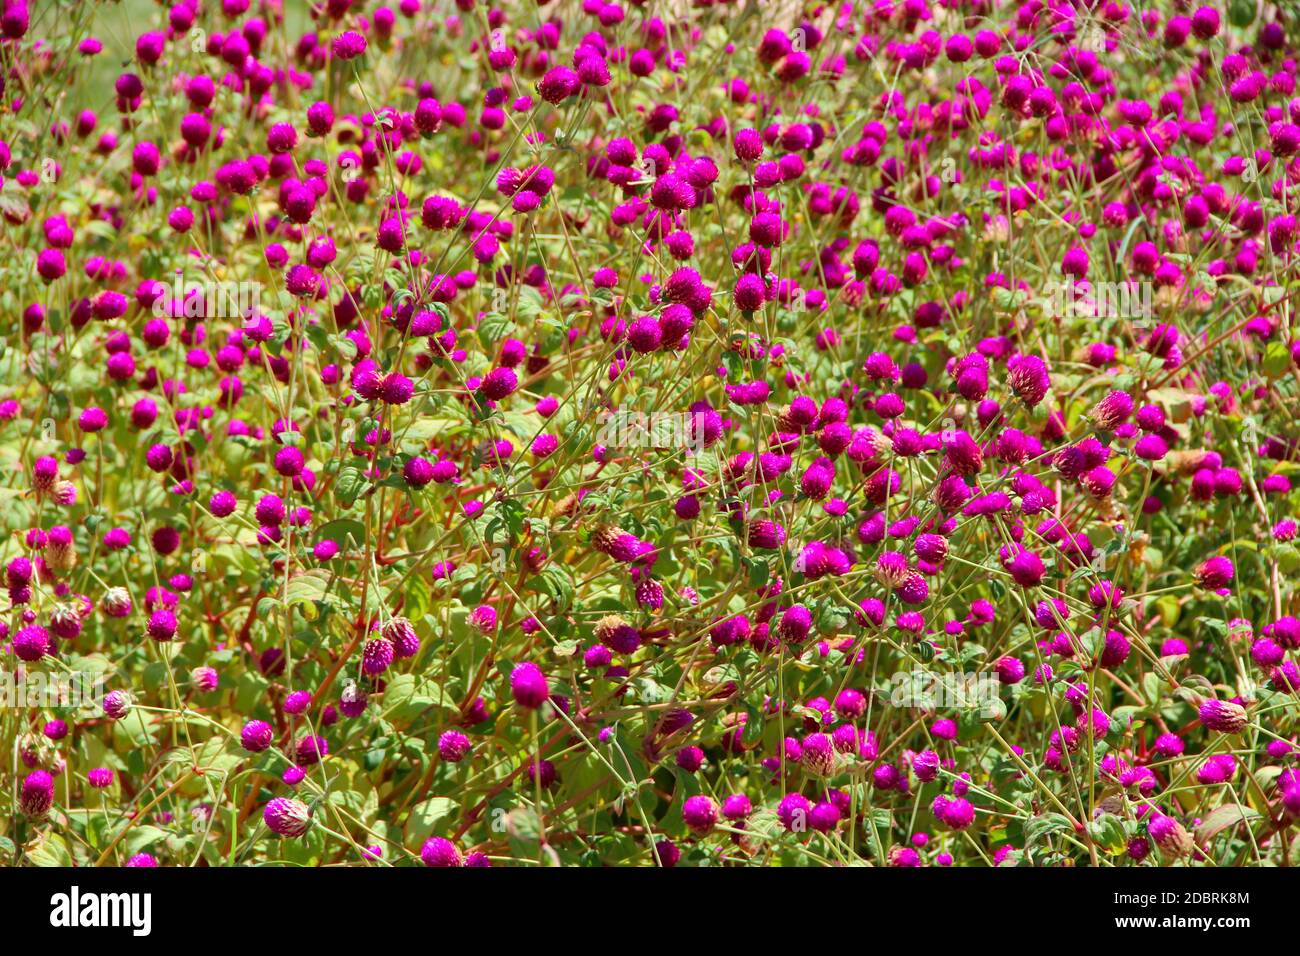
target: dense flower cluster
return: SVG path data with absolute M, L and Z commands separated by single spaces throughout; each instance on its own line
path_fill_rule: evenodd
M 13 863 L 150 866 L 249 863 L 393 865 L 1292 865 L 1300 798 L 1296 474 L 1300 449 L 1293 255 L 1300 261 L 1300 20 L 1285 4 L 1054 0 L 845 0 L 827 3 L 472 0 L 182 0 L 169 7 L 0 0 L 0 302 L 9 321 L 0 364 L 5 681 L 0 742 L 22 765 L 5 771 Z

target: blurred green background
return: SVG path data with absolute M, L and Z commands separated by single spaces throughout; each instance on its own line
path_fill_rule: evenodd
M 94 36 L 103 43 L 103 51 L 87 63 L 79 54 L 73 54 L 78 61 L 76 72 L 77 79 L 65 102 L 77 111 L 89 108 L 104 116 L 111 115 L 114 98 L 113 82 L 125 70 L 139 71 L 134 56 L 135 38 L 147 30 L 165 31 L 172 2 L 154 2 L 150 0 L 32 0 L 29 5 L 32 21 L 31 36 L 74 47 L 84 36 Z M 290 43 L 310 27 L 308 0 L 284 0 Z M 219 0 L 209 0 L 205 23 L 224 28 L 230 22 L 220 15 Z M 217 81 L 228 66 L 213 58 L 208 72 Z M 260 10 L 261 4 L 254 1 L 249 12 L 236 23 L 259 14 L 271 24 L 270 18 Z

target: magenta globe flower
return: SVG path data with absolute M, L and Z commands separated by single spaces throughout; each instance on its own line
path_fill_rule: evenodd
M 263 809 L 263 819 L 267 827 L 278 836 L 292 838 L 300 837 L 305 834 L 310 824 L 311 814 L 307 805 L 299 800 L 281 797 L 272 799 Z
M 435 837 L 426 841 L 421 848 L 420 857 L 426 867 L 459 867 L 465 865 L 462 857 L 459 851 L 451 841 L 440 837 Z
M 549 697 L 548 680 L 539 667 L 531 662 L 522 662 L 514 667 L 510 675 L 510 690 L 517 705 L 529 710 L 538 709 Z

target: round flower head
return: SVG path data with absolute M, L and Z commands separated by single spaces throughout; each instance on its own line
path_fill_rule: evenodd
M 1013 394 L 1031 408 L 1035 407 L 1043 401 L 1050 387 L 1050 378 L 1045 364 L 1040 357 L 1032 355 L 1018 356 L 1009 366 L 1008 385 Z
M 301 738 L 297 743 L 295 751 L 295 758 L 300 765 L 306 766 L 315 764 L 328 755 L 329 751 L 328 745 L 323 737 L 315 735 L 308 735 Z
M 277 473 L 285 477 L 296 477 L 302 473 L 304 466 L 303 455 L 298 448 L 291 446 L 286 446 L 276 452 L 274 460 L 274 466 Z
M 87 774 L 87 780 L 90 786 L 100 790 L 108 787 L 112 784 L 114 777 L 113 771 L 110 768 L 92 768 Z
M 1152 840 L 1164 855 L 1175 858 L 1184 857 L 1190 854 L 1194 847 L 1193 838 L 1179 821 L 1166 815 L 1154 813 L 1146 826 Z
M 299 800 L 281 797 L 272 799 L 263 809 L 263 819 L 269 829 L 278 836 L 293 838 L 302 836 L 308 830 L 311 815 L 308 806 Z
M 949 799 L 942 797 L 937 797 L 933 806 L 934 815 L 945 825 L 954 830 L 966 829 L 973 823 L 975 816 L 974 806 L 967 800 L 960 797 Z
M 449 840 L 439 837 L 434 837 L 427 840 L 421 847 L 420 856 L 426 867 L 459 867 L 465 865 L 462 857 L 456 846 Z
M 693 831 L 699 834 L 705 834 L 712 830 L 718 819 L 718 807 L 708 796 L 697 795 L 687 798 L 684 802 L 682 808 L 683 819 L 688 827 Z
M 510 368 L 497 368 L 490 371 L 483 379 L 479 388 L 482 394 L 487 398 L 494 401 L 498 401 L 504 398 L 514 391 L 517 385 L 517 376 Z
M 658 864 L 666 868 L 674 868 L 681 858 L 681 851 L 671 840 L 663 839 L 656 843 L 654 849 Z
M 782 799 L 777 809 L 778 819 L 786 830 L 797 833 L 807 832 L 809 824 L 809 817 L 813 805 L 800 793 L 791 793 Z
M 149 636 L 155 640 L 161 642 L 169 641 L 175 637 L 178 626 L 176 616 L 172 611 L 164 608 L 154 611 L 149 618 L 147 629 Z
M 526 709 L 537 709 L 548 699 L 549 693 L 548 680 L 539 667 L 531 662 L 522 662 L 514 667 L 510 675 L 510 685 L 512 696 L 517 704 Z
M 1208 559 L 1197 568 L 1195 575 L 1198 584 L 1210 590 L 1219 590 L 1225 588 L 1232 582 L 1234 575 L 1234 567 L 1232 561 L 1226 557 L 1216 556 Z
M 733 794 L 724 801 L 721 812 L 726 819 L 734 823 L 742 821 L 752 813 L 752 802 L 745 794 Z
M 1247 712 L 1242 706 L 1234 702 L 1209 699 L 1200 704 L 1199 715 L 1201 721 L 1208 729 L 1222 733 L 1237 734 L 1244 730 L 1248 722 Z
M 104 715 L 113 720 L 120 720 L 130 712 L 132 700 L 130 696 L 126 691 L 116 690 L 105 694 L 102 704 Z
M 736 132 L 733 143 L 736 157 L 743 162 L 752 162 L 758 159 L 763 153 L 763 144 L 760 136 L 755 130 L 746 128 Z
M 495 609 L 488 605 L 480 605 L 473 610 L 470 615 L 470 622 L 485 633 L 491 633 L 497 627 L 497 615 Z
M 538 83 L 538 92 L 545 101 L 552 104 L 559 104 L 579 90 L 582 84 L 580 77 L 573 70 L 560 66 L 547 72 Z
M 19 811 L 29 818 L 36 819 L 44 817 L 53 805 L 54 793 L 54 782 L 50 774 L 43 770 L 35 770 L 23 780 L 18 802 Z
M 366 642 L 362 657 L 362 671 L 369 676 L 374 676 L 384 672 L 392 663 L 396 655 L 393 643 L 385 638 L 379 637 Z
M 365 52 L 367 45 L 365 37 L 354 31 L 344 31 L 335 37 L 332 44 L 333 55 L 340 60 L 348 61 L 360 56 Z
M 45 628 L 38 625 L 32 625 L 21 629 L 14 635 L 12 643 L 14 654 L 21 660 L 31 662 L 38 661 L 51 650 L 52 645 L 49 633 Z
M 1017 584 L 1027 588 L 1040 584 L 1045 574 L 1045 568 L 1043 562 L 1039 556 L 1031 552 L 1022 550 L 1015 555 L 1008 566 L 1008 570 Z
M 244 749 L 254 753 L 263 752 L 269 748 L 274 738 L 274 732 L 272 727 L 264 721 L 254 720 L 246 724 L 241 733 L 241 743 Z
M 453 763 L 461 762 L 469 753 L 472 745 L 468 737 L 458 730 L 448 730 L 439 737 L 438 744 L 438 751 L 441 759 Z
M 409 658 L 415 656 L 420 648 L 420 640 L 411 622 L 402 617 L 394 617 L 384 624 L 382 631 L 383 638 L 392 644 L 395 656 L 399 658 Z

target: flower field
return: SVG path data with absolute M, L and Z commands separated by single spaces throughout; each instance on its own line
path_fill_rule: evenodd
M 0 0 L 0 684 L 0 860 L 15 866 L 1250 867 L 1300 864 L 1300 609 L 1296 474 L 1299 470 L 1300 15 L 1286 3 L 1098 0 L 846 0 L 840 3 L 558 0 L 186 0 L 170 4 Z

